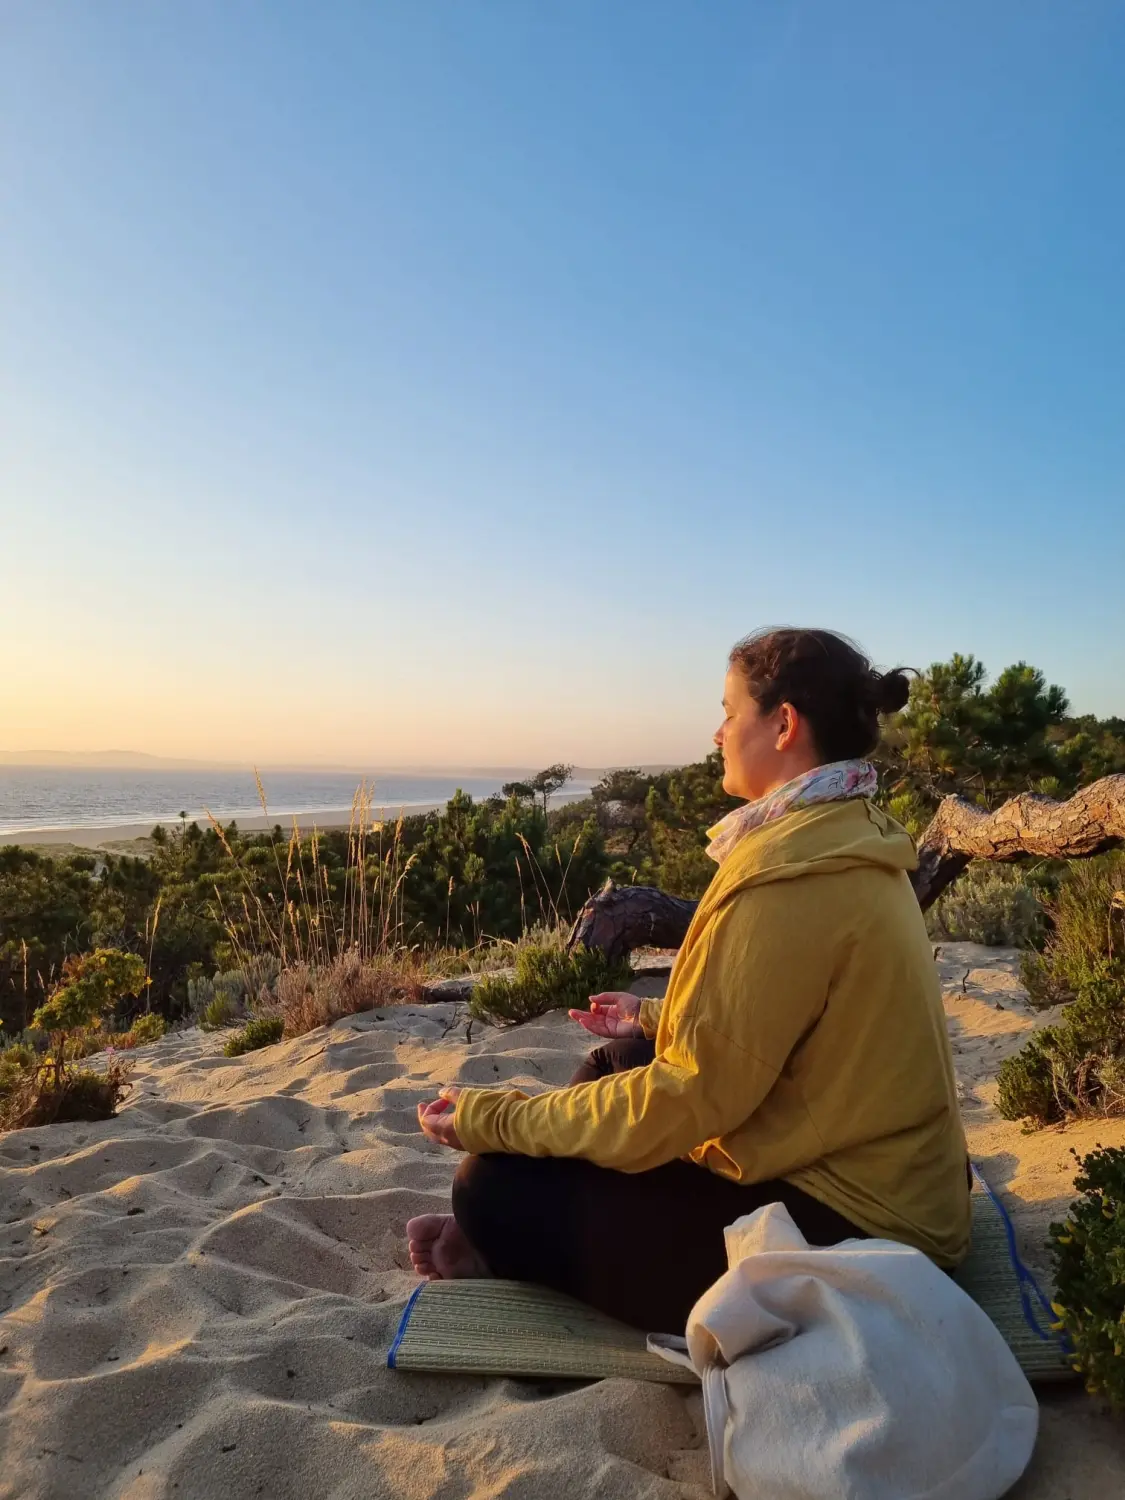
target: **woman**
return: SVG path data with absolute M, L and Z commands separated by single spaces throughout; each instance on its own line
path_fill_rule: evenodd
M 726 1269 L 723 1228 L 763 1204 L 781 1201 L 812 1245 L 874 1235 L 913 1244 L 946 1268 L 955 1266 L 968 1248 L 970 1216 L 965 1149 L 940 992 L 925 926 L 906 873 L 917 861 L 909 835 L 869 801 L 876 773 L 863 759 L 879 742 L 878 715 L 904 706 L 909 684 L 900 670 L 881 677 L 848 641 L 819 630 L 775 630 L 747 638 L 731 652 L 719 731 L 725 791 L 746 801 L 712 830 L 709 851 L 719 865 L 677 956 L 664 1006 L 616 995 L 594 997 L 588 1028 L 614 1037 L 642 1026 L 653 1045 L 634 1037 L 595 1054 L 579 1083 L 530 1098 L 516 1090 L 451 1089 L 418 1110 L 421 1128 L 432 1140 L 468 1152 L 453 1181 L 453 1215 L 423 1215 L 408 1224 L 411 1263 L 428 1278 L 492 1275 L 544 1283 L 647 1330 L 680 1330 L 695 1299 Z

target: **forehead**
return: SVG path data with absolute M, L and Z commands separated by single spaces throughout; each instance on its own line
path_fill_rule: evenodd
M 724 701 L 730 703 L 737 703 L 746 700 L 749 696 L 748 688 L 743 674 L 736 666 L 730 666 L 727 671 L 724 684 Z

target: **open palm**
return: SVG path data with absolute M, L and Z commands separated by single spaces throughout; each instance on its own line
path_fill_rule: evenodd
M 594 1035 L 611 1039 L 640 1037 L 645 1034 L 637 1018 L 640 1010 L 640 998 L 626 992 L 605 992 L 589 997 L 589 1011 L 570 1009 L 569 1016 Z

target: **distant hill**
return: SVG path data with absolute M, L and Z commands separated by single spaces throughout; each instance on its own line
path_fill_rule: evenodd
M 249 769 L 250 762 L 216 761 L 164 756 L 126 750 L 69 752 L 40 750 L 36 751 L 0 751 L 0 766 L 12 766 L 139 770 L 228 771 Z M 261 771 L 313 771 L 347 773 L 369 776 L 383 774 L 470 774 L 516 779 L 534 774 L 538 768 L 530 766 L 416 766 L 402 765 L 362 768 L 347 764 L 263 763 L 258 766 Z M 609 771 L 622 767 L 576 767 L 573 771 L 574 780 L 596 782 Z M 646 775 L 655 775 L 676 768 L 676 762 L 631 767 Z
M 37 751 L 0 751 L 0 766 L 17 766 L 116 769 L 213 770 L 242 769 L 235 763 L 206 761 L 153 755 L 141 752 L 118 750 L 67 752 L 41 750 Z

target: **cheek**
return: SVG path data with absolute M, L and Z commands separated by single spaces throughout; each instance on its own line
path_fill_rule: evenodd
M 740 731 L 734 739 L 739 757 L 744 763 L 753 763 L 764 750 L 763 738 L 758 723 L 749 723 L 741 726 Z
M 751 742 L 745 725 L 732 724 L 726 729 L 725 746 L 733 760 L 744 761 L 749 753 Z

